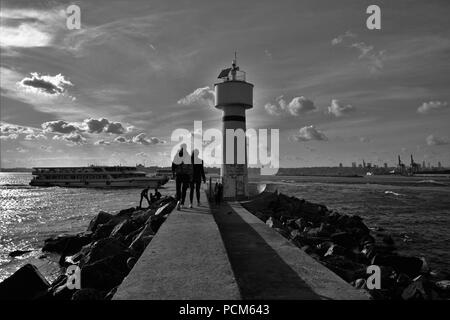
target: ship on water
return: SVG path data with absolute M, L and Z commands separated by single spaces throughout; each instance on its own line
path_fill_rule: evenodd
M 144 187 L 157 188 L 165 184 L 169 180 L 164 176 L 149 176 L 144 172 L 138 171 L 136 167 L 130 166 L 96 166 L 92 165 L 87 167 L 34 167 L 32 173 L 33 177 L 29 184 L 32 186 L 53 187 L 51 186 L 68 187 L 99 188 L 135 188 Z

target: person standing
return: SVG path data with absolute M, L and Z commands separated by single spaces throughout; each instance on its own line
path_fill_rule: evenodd
M 140 201 L 139 208 L 142 208 L 142 202 L 144 198 L 147 200 L 149 207 L 151 203 L 150 202 L 148 195 L 149 188 L 148 186 L 141 191 L 141 196 Z
M 176 192 L 177 206 L 177 210 L 183 208 L 186 196 L 187 189 L 188 189 L 190 184 L 192 173 L 191 157 L 187 151 L 187 147 L 186 144 L 182 144 L 180 150 L 176 153 L 172 163 L 172 174 L 175 179 L 176 183 Z
M 204 169 L 204 165 L 203 160 L 199 158 L 199 150 L 195 149 L 191 157 L 191 162 L 193 167 L 193 171 L 192 178 L 190 185 L 190 208 L 192 208 L 193 204 L 194 189 L 195 189 L 197 201 L 197 205 L 200 206 L 200 190 L 201 182 L 205 183 L 206 179 Z

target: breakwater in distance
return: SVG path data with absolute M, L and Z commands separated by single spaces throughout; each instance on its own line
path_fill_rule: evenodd
M 0 283 L 0 300 L 12 299 L 17 300 L 96 300 L 111 299 L 121 282 L 125 278 L 167 217 L 175 207 L 175 199 L 169 195 L 149 205 L 151 206 L 145 209 L 135 208 L 124 209 L 113 215 L 102 210 L 90 221 L 87 231 L 70 235 L 58 235 L 45 240 L 42 251 L 60 254 L 59 264 L 61 268 L 61 274 L 50 284 L 34 265 L 26 264 L 9 277 Z
M 371 230 L 367 227 L 360 216 L 341 214 L 336 211 L 330 210 L 324 205 L 318 204 L 270 190 L 274 189 L 274 185 L 269 185 L 264 192 L 250 201 L 242 202 L 243 206 L 302 250 L 321 263 L 358 289 L 367 290 L 373 298 L 382 300 L 399 299 L 407 300 L 416 299 L 422 299 L 429 300 L 450 298 L 450 279 L 446 273 L 437 273 L 430 269 L 424 257 L 404 256 L 396 252 L 396 245 L 391 235 L 382 229 Z M 380 271 L 380 288 L 372 288 L 368 283 L 371 273 L 366 272 L 370 265 L 378 266 Z

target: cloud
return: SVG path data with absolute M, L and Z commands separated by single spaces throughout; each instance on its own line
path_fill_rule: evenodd
M 303 96 L 298 97 L 294 97 L 289 103 L 286 102 L 283 96 L 280 96 L 275 99 L 277 101 L 274 103 L 266 103 L 265 108 L 266 112 L 271 115 L 278 116 L 284 113 L 296 116 L 314 111 L 317 109 L 313 101 Z
M 436 145 L 443 145 L 450 144 L 450 141 L 447 140 L 443 138 L 432 135 L 429 135 L 426 139 L 426 141 L 427 145 L 431 146 Z
M 345 33 L 337 36 L 336 38 L 332 39 L 331 43 L 332 45 L 336 45 L 341 43 L 347 38 L 355 38 L 356 36 L 356 34 L 355 34 L 350 31 L 346 31 Z
M 166 143 L 165 141 L 155 137 L 147 138 L 145 133 L 140 133 L 132 138 L 131 140 L 133 143 L 147 145 L 163 144 Z
M 92 133 L 102 133 L 102 132 L 114 134 L 122 134 L 126 132 L 128 130 L 124 128 L 124 126 L 119 122 L 111 122 L 105 118 L 101 118 L 97 120 L 95 119 L 90 118 L 83 121 L 83 126 L 87 132 Z
M 181 105 L 190 106 L 207 106 L 211 107 L 214 106 L 215 98 L 215 92 L 208 85 L 207 87 L 199 88 L 185 97 L 179 100 L 178 101 L 177 103 Z
M 74 85 L 61 74 L 53 76 L 47 75 L 41 75 L 37 73 L 31 73 L 32 76 L 26 77 L 19 82 L 19 85 L 24 88 L 28 91 L 39 94 L 50 95 L 59 95 L 65 92 L 68 86 L 72 86 Z
M 74 145 L 81 145 L 86 143 L 86 138 L 85 138 L 81 135 L 78 133 L 76 133 L 72 132 L 72 133 L 60 135 L 56 135 L 52 138 L 55 140 L 64 140 L 69 142 Z
M 41 145 L 39 148 L 44 151 L 47 152 L 52 152 L 52 148 L 51 146 L 47 146 Z
M 129 140 L 125 137 L 121 136 L 119 136 L 115 138 L 114 141 L 120 143 L 128 143 L 131 141 Z
M 418 113 L 422 114 L 426 114 L 428 113 L 446 109 L 449 107 L 448 102 L 444 101 L 430 101 L 428 102 L 424 102 L 417 110 Z
M 290 137 L 290 141 L 302 142 L 314 140 L 320 141 L 324 141 L 328 140 L 324 133 L 314 127 L 314 125 L 309 125 L 311 126 L 306 126 L 299 129 L 298 133 L 295 134 Z
M 357 35 L 349 31 L 345 33 L 340 35 L 333 39 L 332 39 L 331 43 L 333 46 L 338 45 L 344 45 L 350 48 L 354 48 L 358 50 L 359 54 L 358 59 L 366 62 L 368 68 L 371 73 L 377 73 L 383 69 L 384 65 L 384 61 L 386 57 L 384 50 L 376 51 L 374 46 L 366 43 L 362 41 L 349 43 L 351 41 L 345 41 L 348 39 L 357 38 Z
M 69 123 L 63 120 L 55 120 L 57 121 L 52 121 L 46 122 L 41 125 L 44 131 L 44 132 L 59 133 L 65 133 L 63 134 L 73 133 L 79 131 L 79 129 L 77 125 L 73 123 Z
M 47 10 L 25 9 L 12 9 L 2 7 L 0 14 L 0 47 L 5 48 L 12 48 L 21 47 L 25 48 L 50 46 L 56 33 L 65 27 L 65 15 L 64 11 L 59 9 Z
M 99 140 L 95 142 L 94 141 L 94 145 L 110 145 L 110 142 L 108 141 L 103 140 Z
M 18 138 L 19 136 L 18 134 L 12 133 L 13 134 L 2 135 L 4 134 L 0 135 L 0 140 L 14 140 Z
M 359 140 L 363 143 L 369 143 L 371 140 L 369 138 L 365 137 L 360 137 L 360 139 Z
M 332 99 L 331 104 L 332 105 L 328 106 L 328 113 L 333 115 L 337 117 L 339 117 L 343 116 L 347 114 L 355 111 L 355 107 L 354 107 L 351 105 L 340 105 L 342 104 L 338 101 L 340 100 Z
M 47 138 L 48 137 L 41 133 L 35 133 L 37 134 L 32 133 L 34 134 L 30 134 L 26 135 L 24 139 L 27 140 L 40 140 L 38 139 L 46 140 Z

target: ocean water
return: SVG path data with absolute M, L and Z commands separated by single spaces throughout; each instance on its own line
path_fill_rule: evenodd
M 401 254 L 424 257 L 431 268 L 446 278 L 450 278 L 450 178 L 438 177 L 373 176 L 367 177 L 308 177 L 274 177 L 260 180 L 266 183 L 276 183 L 275 187 L 280 192 L 325 205 L 330 209 L 336 210 L 340 213 L 360 215 L 367 226 L 373 229 L 381 228 L 392 235 Z
M 30 173 L 0 173 L 0 281 L 7 277 L 26 262 L 34 263 L 44 270 L 44 275 L 50 280 L 57 274 L 51 254 L 48 259 L 38 259 L 43 254 L 40 250 L 45 239 L 56 234 L 81 232 L 85 231 L 90 220 L 101 210 L 113 213 L 129 207 L 139 205 L 140 195 L 140 189 L 109 189 L 67 188 L 54 187 L 46 188 L 29 186 L 28 184 L 32 177 Z M 33 251 L 20 257 L 11 258 L 7 255 L 13 250 L 31 250 Z
M 450 276 L 450 178 L 424 178 L 371 176 L 367 178 L 303 177 L 272 177 L 260 179 L 263 183 L 274 183 L 278 191 L 314 202 L 325 204 L 329 208 L 348 214 L 357 214 L 364 218 L 365 223 L 372 228 L 382 228 L 393 235 L 401 252 L 409 255 L 425 257 L 431 268 Z M 56 234 L 81 232 L 86 230 L 89 221 L 101 210 L 114 213 L 122 209 L 137 205 L 140 198 L 140 189 L 96 189 L 51 187 L 51 188 L 32 187 L 28 185 L 32 176 L 28 173 L 0 173 L 0 282 L 26 262 L 35 263 L 50 281 L 57 275 L 56 257 L 49 256 L 45 259 L 38 259 L 43 254 L 40 250 L 45 239 Z M 7 255 L 13 250 L 33 250 L 21 257 L 11 258 Z M 160 190 L 164 194 L 173 194 L 173 189 Z

